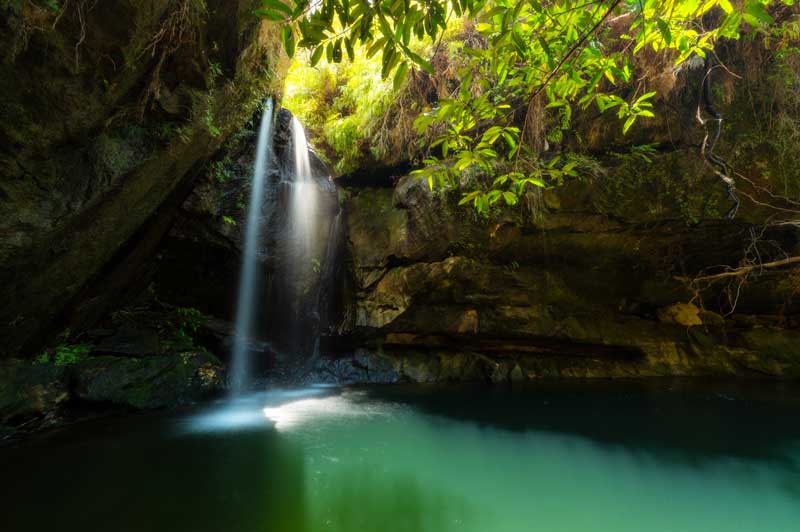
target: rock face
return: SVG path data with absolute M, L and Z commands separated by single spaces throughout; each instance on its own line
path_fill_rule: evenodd
M 207 397 L 222 388 L 222 367 L 219 361 L 207 352 L 199 351 L 147 356 L 127 356 L 95 355 L 84 357 L 73 363 L 49 362 L 9 359 L 0 363 L 0 425 L 19 426 L 36 421 L 38 427 L 59 423 L 60 408 L 78 403 L 145 409 L 172 407 L 193 402 Z
M 527 213 L 509 208 L 484 219 L 457 203 L 457 194 L 430 191 L 426 184 L 404 176 L 394 188 L 349 188 L 346 210 L 354 289 L 341 334 L 328 340 L 341 353 L 373 353 L 379 364 L 390 362 L 398 379 L 425 382 L 456 380 L 512 380 L 545 377 L 605 377 L 687 375 L 800 376 L 800 339 L 797 292 L 785 271 L 752 278 L 743 287 L 715 284 L 697 296 L 684 279 L 717 264 L 738 264 L 751 240 L 747 222 L 711 221 L 690 227 L 680 221 L 624 221 L 590 209 L 565 211 L 557 207 L 588 191 L 568 187 L 549 199 L 549 212 Z M 795 227 L 768 229 L 762 250 L 797 250 L 800 234 Z M 738 290 L 735 312 L 722 316 L 730 307 L 727 297 L 731 288 Z M 367 368 L 369 363 L 346 357 L 351 368 Z
M 257 103 L 279 86 L 285 67 L 275 26 L 252 15 L 252 2 L 173 0 L 45 3 L 14 1 L 0 3 L 0 93 L 0 249 L 0 300 L 7 302 L 0 310 L 1 355 L 35 352 L 51 331 L 67 324 L 79 328 L 100 317 L 150 256 L 171 222 L 173 214 L 190 189 L 199 165 L 212 156 L 231 132 L 238 131 Z
M 656 119 L 639 121 L 625 136 L 613 113 L 577 112 L 567 128 L 556 110 L 540 116 L 548 144 L 542 159 L 568 161 L 577 173 L 552 189 L 527 192 L 513 208 L 499 203 L 480 216 L 469 206 L 458 206 L 459 191 L 438 188 L 433 192 L 402 170 L 391 180 L 388 172 L 343 179 L 351 276 L 341 284 L 349 299 L 339 329 L 325 343 L 342 358 L 328 368 L 345 375 L 366 374 L 371 356 L 377 368 L 390 363 L 395 379 L 416 381 L 481 380 L 504 381 L 545 377 L 603 377 L 701 375 L 800 377 L 800 271 L 795 267 L 762 268 L 758 265 L 800 255 L 800 229 L 796 222 L 800 188 L 800 164 L 785 142 L 800 125 L 800 103 L 793 88 L 800 72 L 758 39 L 720 44 L 716 53 L 740 78 L 714 71 L 709 94 L 725 122 L 715 153 L 732 167 L 741 204 L 734 221 L 725 219 L 734 202 L 699 152 L 705 132 L 696 119 L 699 89 L 707 71 L 703 61 L 690 60 L 676 73 L 668 63 L 640 65 L 660 88 L 655 100 Z M 464 174 L 457 185 L 463 192 L 491 185 L 485 177 Z M 692 281 L 701 276 L 750 265 L 747 275 Z
M 127 358 L 108 356 L 91 357 L 78 363 L 73 369 L 74 387 L 74 396 L 82 400 L 98 402 L 108 402 L 140 409 L 160 408 L 189 403 L 203 398 L 222 387 L 220 362 L 206 352 L 185 352 L 177 355 L 167 355 Z
M 11 359 L 0 362 L 0 425 L 6 425 L 20 420 L 25 421 L 35 416 L 40 416 L 52 411 L 67 400 L 69 396 L 64 373 L 64 368 L 53 365 L 33 364 L 29 361 Z
M 155 301 L 147 308 L 140 303 L 138 307 L 117 312 L 102 322 L 102 328 L 89 330 L 76 339 L 63 338 L 61 343 L 42 352 L 33 359 L 5 359 L 0 362 L 0 428 L 37 429 L 62 423 L 86 415 L 92 416 L 127 409 L 149 409 L 169 407 L 190 403 L 221 392 L 225 388 L 223 363 L 206 349 L 209 320 L 194 309 L 166 307 Z

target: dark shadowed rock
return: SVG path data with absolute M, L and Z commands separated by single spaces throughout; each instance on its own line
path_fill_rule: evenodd
M 158 333 L 154 330 L 137 328 L 130 326 L 123 326 L 112 335 L 107 337 L 97 344 L 93 351 L 100 353 L 118 355 L 130 355 L 139 356 L 155 354 L 159 353 L 159 342 Z
M 0 300 L 15 302 L 0 309 L 1 356 L 35 353 L 61 327 L 85 328 L 118 302 L 119 293 L 137 279 L 170 223 L 177 205 L 188 192 L 199 168 L 246 119 L 257 102 L 276 88 L 271 83 L 282 78 L 285 68 L 276 25 L 253 15 L 251 1 L 188 2 L 181 20 L 181 43 L 159 42 L 164 23 L 178 6 L 169 0 L 147 2 L 56 2 L 54 7 L 35 2 L 4 2 L 0 22 L 0 193 Z
M 108 402 L 140 409 L 162 408 L 197 401 L 220 389 L 222 385 L 222 367 L 216 357 L 204 352 L 185 352 L 172 355 L 163 355 L 143 357 L 121 357 L 105 356 L 89 357 L 71 368 L 75 383 L 75 396 L 85 401 Z
M 25 360 L 10 359 L 0 361 L 0 424 L 19 424 L 37 416 L 42 416 L 52 411 L 67 400 L 69 396 L 67 384 L 65 377 L 65 368 L 49 364 L 38 364 Z

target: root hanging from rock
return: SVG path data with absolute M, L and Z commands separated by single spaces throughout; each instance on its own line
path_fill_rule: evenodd
M 159 100 L 161 89 L 161 72 L 166 62 L 181 46 L 197 42 L 196 30 L 200 15 L 198 4 L 192 0 L 174 0 L 172 4 L 172 8 L 165 17 L 159 28 L 153 35 L 143 49 L 139 56 L 149 56 L 157 59 L 149 80 L 139 102 L 139 117 L 142 121 L 148 105 L 152 100 Z
M 726 215 L 726 219 L 734 219 L 741 204 L 736 192 L 735 180 L 731 177 L 731 170 L 728 164 L 714 153 L 714 149 L 721 135 L 723 118 L 714 106 L 710 96 L 710 89 L 711 75 L 714 69 L 721 65 L 711 65 L 710 60 L 707 60 L 707 66 L 701 87 L 701 94 L 696 111 L 696 119 L 704 127 L 705 133 L 701 148 L 701 152 L 705 161 L 726 186 L 728 196 L 733 204 Z M 707 114 L 712 118 L 703 118 L 703 111 Z
M 95 8 L 99 0 L 93 0 L 90 4 L 89 0 L 66 0 L 59 12 L 53 23 L 54 30 L 64 15 L 71 9 L 75 11 L 79 27 L 79 35 L 74 47 L 75 65 L 76 70 L 80 70 L 80 48 L 85 41 L 87 36 L 86 29 L 86 15 Z

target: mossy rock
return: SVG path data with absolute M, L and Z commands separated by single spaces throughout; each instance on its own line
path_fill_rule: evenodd
M 0 298 L 16 304 L 0 310 L 1 356 L 35 352 L 65 319 L 73 330 L 91 326 L 91 318 L 111 309 L 124 285 L 134 283 L 140 272 L 122 255 L 139 253 L 142 264 L 154 254 L 150 240 L 156 240 L 168 217 L 191 186 L 200 165 L 213 156 L 231 134 L 239 130 L 267 95 L 278 96 L 288 60 L 282 51 L 277 24 L 254 16 L 252 0 L 191 2 L 192 15 L 183 21 L 185 33 L 195 35 L 160 63 L 158 53 L 144 53 L 176 3 L 165 0 L 146 2 L 98 2 L 79 14 L 75 2 L 62 2 L 58 11 L 27 1 L 21 10 L 6 2 L 8 21 L 0 26 L 0 93 L 0 139 L 0 234 Z M 15 49 L 14 25 L 31 16 L 42 17 L 23 48 Z M 170 103 L 160 105 L 158 93 L 166 98 L 178 94 L 188 97 L 181 116 L 169 114 Z M 115 289 L 92 292 L 96 285 L 115 275 Z M 75 316 L 65 316 L 68 305 L 90 305 Z M 163 88 L 154 95 L 146 92 L 153 82 Z
M 68 391 L 64 376 L 65 368 L 51 364 L 37 364 L 30 361 L 15 359 L 0 361 L 0 424 L 14 424 L 35 416 L 44 414 L 55 408 L 68 398 Z
M 206 352 L 185 352 L 180 354 L 142 357 L 137 358 L 108 356 L 89 357 L 72 367 L 72 375 L 76 382 L 75 394 L 82 400 L 99 402 L 108 402 L 140 409 L 149 409 L 167 407 L 194 402 L 220 389 L 222 385 L 221 366 L 217 358 Z

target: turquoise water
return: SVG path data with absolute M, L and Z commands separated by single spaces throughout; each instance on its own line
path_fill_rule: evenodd
M 275 391 L 179 413 L 86 424 L 0 451 L 6 530 L 333 531 L 361 532 L 448 531 L 771 532 L 800 531 L 800 391 L 768 385 L 753 387 L 667 382 L 545 384 L 524 388 L 462 387 L 392 387 L 373 389 L 316 388 Z

